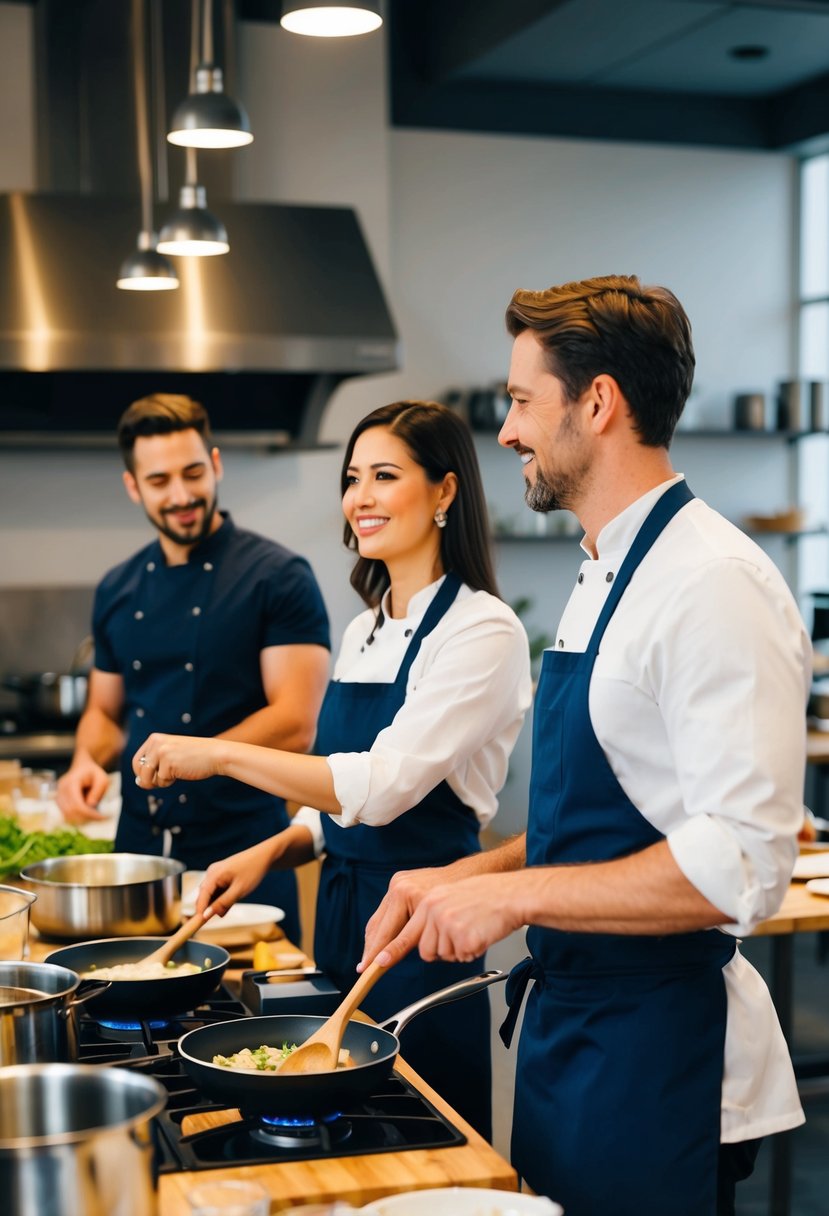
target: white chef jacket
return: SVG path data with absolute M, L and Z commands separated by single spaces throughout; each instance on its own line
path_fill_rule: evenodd
M 697 498 L 671 520 L 638 567 L 606 629 L 591 677 L 589 707 L 593 730 L 625 795 L 664 837 L 688 881 L 734 921 L 724 931 L 744 934 L 777 910 L 787 888 L 797 850 L 796 835 L 802 823 L 805 756 L 805 709 L 811 680 L 811 645 L 793 598 L 778 569 L 756 544 Z M 723 1143 L 751 1139 L 797 1126 L 804 1121 L 789 1055 L 766 984 L 738 950 L 724 970 L 728 1003 L 721 1129 Z M 599 558 L 584 561 L 560 623 L 555 646 L 564 651 L 583 652 L 621 564 L 644 520 L 662 493 L 682 478 L 678 475 L 640 498 L 603 528 L 595 542 Z
M 408 675 L 406 699 L 391 724 L 381 731 L 369 751 L 331 754 L 328 759 L 342 813 L 329 818 L 344 827 L 358 823 L 377 825 L 388 824 L 416 804 L 444 779 L 466 807 L 472 808 L 482 827 L 491 821 L 498 807 L 497 795 L 507 778 L 508 760 L 532 697 L 528 640 L 523 626 L 513 610 L 496 596 L 461 585 L 455 600 L 433 630 L 424 638 Z M 383 599 L 383 622 L 367 645 L 378 614 L 368 609 L 353 620 L 345 631 L 333 678 L 349 682 L 393 683 L 412 637 L 442 583 L 443 577 L 411 597 L 405 618 L 388 616 L 388 591 Z M 318 854 L 324 847 L 318 811 L 303 806 L 293 820 L 311 829 Z

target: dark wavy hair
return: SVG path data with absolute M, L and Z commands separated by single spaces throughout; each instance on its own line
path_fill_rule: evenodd
M 449 471 L 455 473 L 458 485 L 456 497 L 448 510 L 446 527 L 440 530 L 441 559 L 446 573 L 455 572 L 469 587 L 499 596 L 490 550 L 488 516 L 479 466 L 470 430 L 465 422 L 449 408 L 436 402 L 415 400 L 397 402 L 377 408 L 358 423 L 347 442 L 341 473 L 341 495 L 345 494 L 348 485 L 347 476 L 357 438 L 372 427 L 385 427 L 404 442 L 413 460 L 423 468 L 430 482 L 439 484 Z M 351 584 L 368 606 L 377 607 L 390 581 L 385 562 L 358 556 L 350 576 Z M 347 522 L 344 528 L 344 543 L 349 550 L 358 551 L 357 538 Z
M 608 374 L 616 380 L 629 406 L 642 445 L 668 448 L 692 386 L 695 363 L 690 322 L 677 297 L 666 287 L 642 286 L 637 276 L 605 276 L 567 284 L 539 292 L 516 290 L 506 312 L 506 327 L 513 337 L 531 328 L 546 352 L 547 369 L 562 382 L 569 401 L 577 400 L 597 375 Z
M 155 393 L 132 403 L 122 415 L 117 428 L 117 440 L 126 468 L 133 474 L 135 469 L 134 450 L 135 441 L 138 437 L 172 433 L 192 429 L 200 435 L 209 454 L 213 441 L 208 413 L 200 403 L 183 394 Z

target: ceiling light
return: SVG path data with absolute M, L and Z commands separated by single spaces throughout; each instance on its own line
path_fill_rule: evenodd
M 213 0 L 191 0 L 191 90 L 187 97 L 175 110 L 167 139 L 176 145 L 195 148 L 233 148 L 251 143 L 253 139 L 247 114 L 242 106 L 225 93 L 222 69 L 214 63 L 213 20 Z
M 160 253 L 178 256 L 212 256 L 227 253 L 229 249 L 227 233 L 223 225 L 206 207 L 206 191 L 202 185 L 190 183 L 180 187 L 179 208 L 164 225 L 160 233 L 157 248 Z
M 195 71 L 195 89 L 176 109 L 167 138 L 172 144 L 200 148 L 228 148 L 248 145 L 253 139 L 248 118 L 244 108 L 224 92 L 222 69 L 213 65 L 202 64 Z
M 167 257 L 156 250 L 157 234 L 142 230 L 138 235 L 137 249 L 122 264 L 116 284 L 119 289 L 138 291 L 154 291 L 178 289 L 179 281 L 174 266 Z
M 116 282 L 118 289 L 135 291 L 160 291 L 178 289 L 179 281 L 172 263 L 161 253 L 157 252 L 157 239 L 153 227 L 153 176 L 149 129 L 149 111 L 147 91 L 147 57 L 145 52 L 146 12 L 144 0 L 133 0 L 132 11 L 133 82 L 135 91 L 136 139 L 141 200 L 141 228 L 137 241 L 137 249 L 122 263 Z
M 284 0 L 280 25 L 290 32 L 316 37 L 344 37 L 369 33 L 381 27 L 380 3 L 369 0 L 348 0 L 347 4 L 335 0 Z

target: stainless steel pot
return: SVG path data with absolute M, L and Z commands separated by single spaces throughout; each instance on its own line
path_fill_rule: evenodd
M 67 673 L 45 672 L 25 675 L 13 674 L 4 677 L 3 686 L 18 693 L 21 704 L 21 709 L 27 717 L 36 720 L 61 721 L 77 721 L 85 707 L 88 687 L 87 675 L 83 673 Z
M 156 1081 L 121 1069 L 68 1064 L 19 1065 L 0 1069 L 0 1192 L 3 1210 L 18 1216 L 151 1216 L 157 1212 L 151 1120 L 164 1106 L 165 1094 Z
M 78 1030 L 75 1009 L 110 986 L 104 983 L 86 989 L 80 997 L 75 995 L 81 981 L 79 975 L 65 967 L 46 963 L 0 962 L 0 1066 L 23 1064 L 74 1061 L 78 1055 Z
M 46 937 L 75 941 L 122 936 L 165 936 L 178 927 L 181 919 L 181 876 L 186 867 L 181 861 L 147 855 L 112 853 L 49 858 L 26 867 L 21 872 L 19 882 L 38 897 L 30 912 L 32 923 Z

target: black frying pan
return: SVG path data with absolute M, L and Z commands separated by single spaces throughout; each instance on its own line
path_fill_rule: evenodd
M 331 1072 L 299 1075 L 234 1070 L 212 1062 L 215 1055 L 229 1056 L 246 1047 L 254 1050 L 263 1045 L 281 1047 L 284 1043 L 300 1045 L 327 1020 L 324 1016 L 286 1015 L 251 1017 L 201 1027 L 184 1034 L 177 1044 L 185 1069 L 202 1092 L 227 1106 L 240 1108 L 244 1114 L 311 1116 L 341 1111 L 372 1092 L 391 1073 L 399 1048 L 398 1033 L 422 1011 L 477 993 L 490 984 L 507 979 L 507 972 L 490 971 L 440 990 L 412 1004 L 377 1026 L 352 1020 L 346 1026 L 342 1046 L 348 1050 L 356 1066 Z
M 171 960 L 177 963 L 189 962 L 204 968 L 200 972 L 154 980 L 113 980 L 100 994 L 90 998 L 87 1007 L 91 1016 L 98 1018 L 124 1018 L 171 1017 L 191 1010 L 207 998 L 219 985 L 231 957 L 223 947 L 191 939 L 179 948 Z M 81 974 L 92 969 L 140 961 L 168 940 L 162 937 L 98 939 L 58 949 L 49 954 L 47 961 L 61 965 Z

